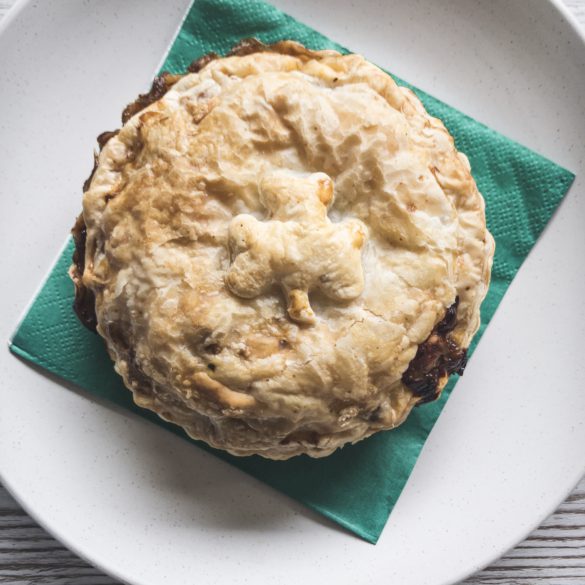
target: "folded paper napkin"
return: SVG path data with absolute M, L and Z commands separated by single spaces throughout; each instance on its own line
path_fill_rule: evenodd
M 284 462 L 273 462 L 257 457 L 237 458 L 209 448 L 200 442 L 194 443 L 321 513 L 370 542 L 376 542 L 412 470 L 424 444 L 455 384 L 453 379 L 437 402 L 415 408 L 405 424 L 395 430 L 378 434 L 356 445 L 345 447 L 328 458 L 316 460 L 303 456 Z M 472 352 L 521 264 L 569 187 L 574 177 L 570 172 L 479 123 L 427 94 L 413 88 L 431 114 L 441 119 L 455 138 L 458 148 L 468 155 L 476 181 L 486 201 L 488 225 L 497 242 L 491 287 L 482 308 L 481 327 L 470 348 Z M 67 275 L 73 248 L 69 242 L 12 339 L 11 349 L 15 354 L 84 389 L 94 396 L 117 404 L 188 439 L 180 429 L 135 406 L 114 369 L 100 338 L 82 327 L 72 312 L 73 286 Z M 313 49 L 331 48 L 347 53 L 343 47 L 260 0 L 198 0 L 191 7 L 170 49 L 162 70 L 182 73 L 193 59 L 211 51 L 223 54 L 243 38 L 254 36 L 268 44 L 283 39 L 296 40 Z

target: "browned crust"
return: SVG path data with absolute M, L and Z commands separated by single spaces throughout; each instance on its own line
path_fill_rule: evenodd
M 122 123 L 124 124 L 136 114 L 164 96 L 167 92 L 183 75 L 174 75 L 164 71 L 161 75 L 155 77 L 149 91 L 144 94 L 140 94 L 136 100 L 127 105 L 122 114 Z
M 435 327 L 427 339 L 419 347 L 415 356 L 402 378 L 403 383 L 421 400 L 416 404 L 423 404 L 437 399 L 449 376 L 454 373 L 463 374 L 467 359 L 467 350 L 461 348 L 449 337 L 457 322 L 458 297 L 455 302 L 447 311 L 444 317 Z M 85 263 L 86 227 L 81 213 L 72 230 L 75 247 L 70 275 L 75 284 L 75 298 L 73 307 L 82 324 L 92 331 L 96 331 L 97 323 L 94 292 L 83 285 L 82 279 Z M 313 56 L 313 51 L 296 42 L 282 41 L 268 45 L 254 38 L 248 38 L 242 40 L 230 50 L 227 56 L 242 56 L 269 51 L 309 59 Z M 122 116 L 123 125 L 136 114 L 163 97 L 167 92 L 183 75 L 164 72 L 155 78 L 149 91 L 141 95 L 124 109 Z M 147 385 L 151 382 L 144 376 L 134 357 L 130 346 L 126 340 L 121 346 L 127 348 L 126 355 L 129 370 L 128 376 L 132 381 L 140 383 L 141 379 Z M 213 51 L 191 62 L 185 73 L 197 73 L 220 56 Z M 101 133 L 97 139 L 101 151 L 107 143 L 119 130 Z M 98 164 L 98 156 L 94 153 L 94 165 L 90 175 L 83 185 L 83 192 L 87 191 Z M 123 336 L 118 335 L 118 341 Z
M 187 71 L 189 73 L 197 73 L 203 69 L 206 65 L 220 57 L 217 53 L 211 52 L 195 60 L 188 66 Z
M 72 231 L 75 247 L 70 275 L 75 285 L 75 299 L 73 305 L 75 312 L 83 325 L 95 332 L 97 324 L 97 318 L 95 312 L 95 296 L 93 292 L 83 285 L 82 278 L 85 266 L 86 227 L 81 213 L 76 220 Z M 153 80 L 150 90 L 144 94 L 140 94 L 136 100 L 126 106 L 121 116 L 123 125 L 133 116 L 163 97 L 167 92 L 183 75 L 179 74 L 175 75 L 164 72 Z M 273 45 L 267 45 L 253 38 L 249 38 L 241 41 L 230 50 L 228 56 L 240 56 L 252 54 L 256 52 L 272 51 L 290 54 L 302 54 L 309 55 L 310 51 L 298 44 L 287 41 L 280 42 Z M 218 54 L 211 52 L 195 60 L 189 66 L 186 73 L 195 73 L 200 71 L 211 62 L 219 58 Z M 118 134 L 119 130 L 102 132 L 97 138 L 100 152 L 112 137 Z M 92 170 L 89 176 L 83 184 L 83 193 L 88 190 L 98 165 L 98 154 L 94 152 L 94 162 Z
M 243 56 L 261 52 L 271 52 L 309 59 L 314 57 L 315 52 L 305 47 L 301 44 L 297 42 L 288 40 L 279 41 L 272 44 L 265 44 L 255 38 L 247 38 L 242 40 L 231 49 L 226 56 Z

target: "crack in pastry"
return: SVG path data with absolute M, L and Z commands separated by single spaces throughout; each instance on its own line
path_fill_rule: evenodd
M 416 355 L 409 365 L 402 377 L 402 381 L 417 396 L 421 398 L 417 406 L 437 399 L 452 374 L 463 375 L 467 362 L 467 350 L 458 346 L 456 342 L 449 335 L 457 325 L 457 309 L 459 302 L 458 296 L 454 304 L 449 307 L 443 319 L 435 326 L 427 339 L 418 347 Z
M 479 308 L 488 288 L 494 244 L 485 224 L 484 203 L 471 175 L 469 163 L 440 121 L 430 116 L 415 95 L 359 56 L 312 50 L 287 40 L 268 46 L 249 38 L 224 57 L 212 54 L 196 60 L 185 75 L 164 74 L 124 112 L 122 129 L 101 134 L 92 173 L 84 185 L 83 211 L 73 230 L 76 250 L 70 272 L 76 291 L 75 309 L 83 323 L 103 336 L 112 360 L 137 404 L 184 428 L 189 435 L 233 454 L 285 459 L 303 453 L 317 458 L 403 422 L 413 407 L 438 397 L 450 374 L 463 373 L 467 348 L 479 325 Z

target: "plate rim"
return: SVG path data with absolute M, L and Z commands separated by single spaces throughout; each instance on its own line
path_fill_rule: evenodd
M 45 521 L 42 516 L 42 512 L 35 509 L 34 504 L 28 502 L 25 495 L 20 493 L 14 487 L 0 466 L 0 482 L 9 494 L 26 513 L 44 530 L 51 536 L 84 561 L 109 576 L 123 583 L 130 585 L 136 585 L 137 582 L 129 581 L 115 569 L 105 566 L 102 562 L 92 559 L 91 553 L 84 551 L 80 548 L 56 527 Z M 555 8 L 563 22 L 563 26 L 568 26 L 581 44 L 581 49 L 585 55 L 585 29 L 562 0 L 545 0 L 548 4 Z M 510 546 L 505 545 L 503 554 L 511 550 L 542 524 L 543 520 L 549 517 L 568 496 L 585 475 L 585 460 L 576 479 L 564 493 L 563 497 L 535 520 L 535 524 Z M 0 23 L 0 36 L 12 25 L 18 17 L 34 0 L 16 0 Z M 503 556 L 501 552 L 491 557 L 483 563 L 478 564 L 472 573 L 467 570 L 453 581 L 448 582 L 454 584 L 477 573 Z M 33 295 L 24 308 L 16 323 L 18 323 L 26 313 L 35 296 L 42 286 L 55 261 L 60 255 L 62 251 L 62 246 L 55 256 Z M 191 1 L 177 25 L 176 32 L 178 32 L 191 6 Z M 161 63 L 164 61 L 165 50 Z

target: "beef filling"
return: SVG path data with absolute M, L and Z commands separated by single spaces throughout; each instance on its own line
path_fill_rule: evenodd
M 423 404 L 437 399 L 444 385 L 445 378 L 455 373 L 462 375 L 467 362 L 467 350 L 458 346 L 450 336 L 457 323 L 457 310 L 459 302 L 458 296 L 453 304 L 448 308 L 444 317 L 434 328 L 428 338 L 419 346 L 416 354 L 402 378 L 403 383 L 417 396 L 421 398 L 417 405 Z
M 80 214 L 72 230 L 72 235 L 74 240 L 75 248 L 73 255 L 73 265 L 71 270 L 71 274 L 75 285 L 75 297 L 73 303 L 73 308 L 75 312 L 82 324 L 92 331 L 96 333 L 97 319 L 95 311 L 95 296 L 92 290 L 86 287 L 82 283 L 82 278 L 85 266 L 86 227 L 82 214 Z

